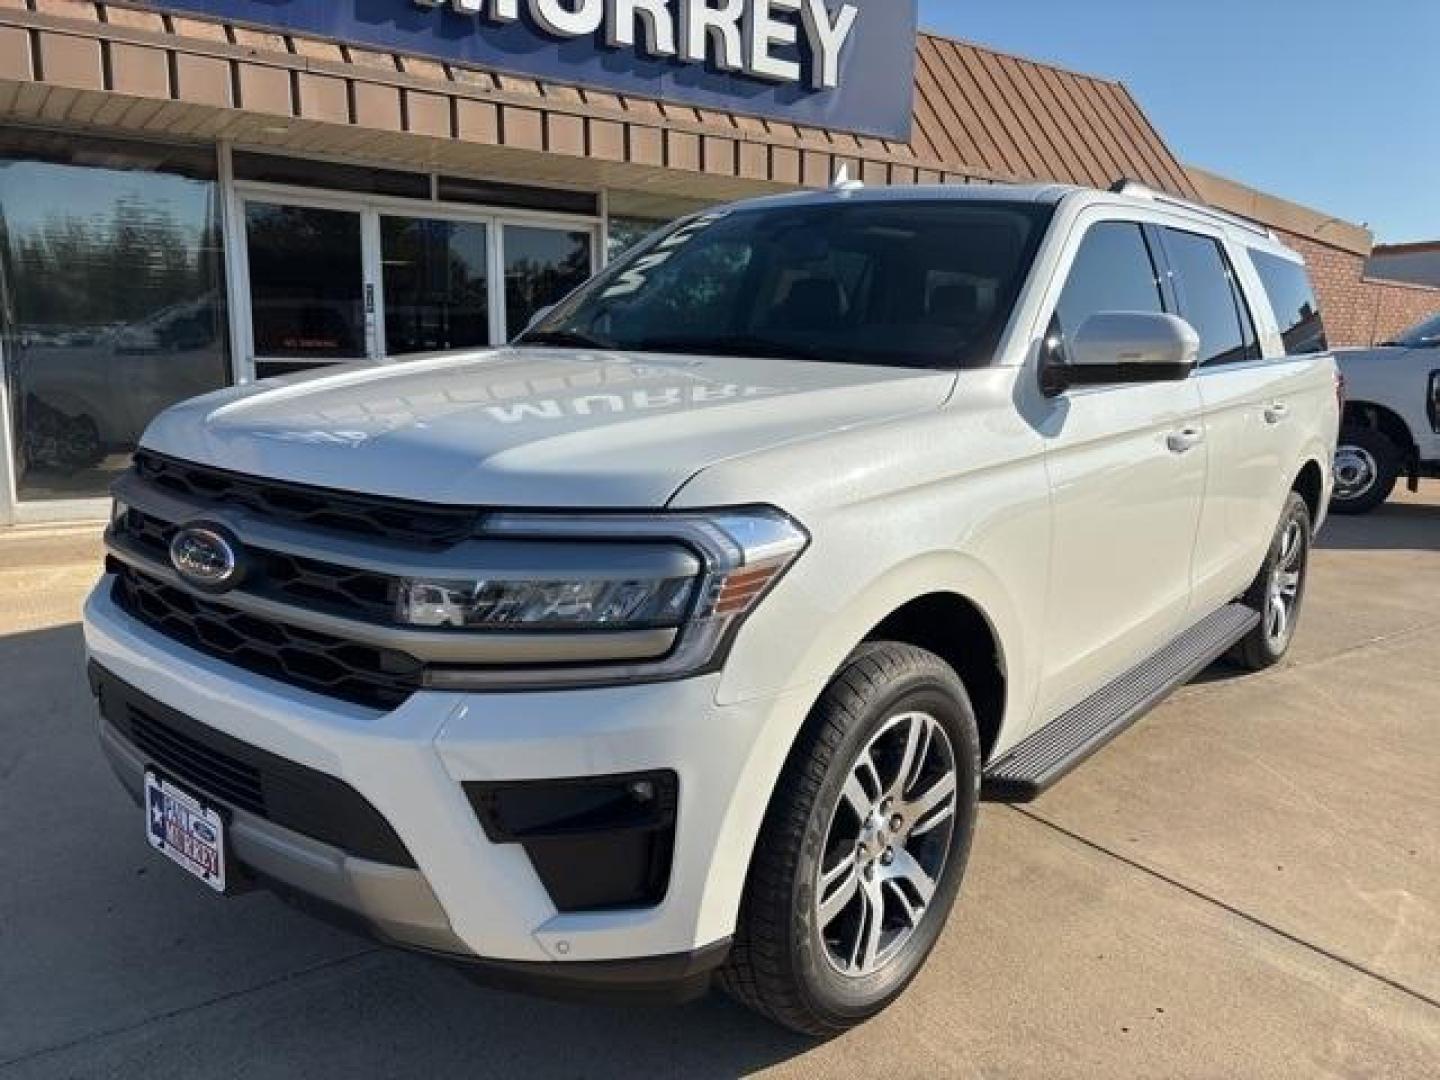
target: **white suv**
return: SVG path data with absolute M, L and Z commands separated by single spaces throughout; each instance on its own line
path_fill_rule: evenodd
M 106 571 L 84 617 L 103 747 L 144 810 L 149 842 L 219 892 L 262 885 L 509 984 L 695 994 L 712 978 L 771 1018 L 805 1032 L 835 1032 L 876 1013 L 903 991 L 936 940 L 961 883 L 979 798 L 1029 800 L 1221 653 L 1260 669 L 1286 654 L 1304 593 L 1309 543 L 1329 498 L 1338 419 L 1337 384 L 1300 259 L 1262 229 L 1143 189 L 977 187 L 857 190 L 850 186 L 717 209 L 674 225 L 546 314 L 511 348 L 244 385 L 178 406 L 156 419 L 116 492 Z

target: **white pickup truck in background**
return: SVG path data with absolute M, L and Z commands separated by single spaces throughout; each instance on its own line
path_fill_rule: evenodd
M 1336 358 L 1346 382 L 1347 401 L 1335 466 L 1335 489 L 1331 504 L 1336 513 L 1363 514 L 1386 502 L 1400 476 L 1407 477 L 1412 491 L 1422 477 L 1440 478 L 1440 313 L 1376 348 L 1337 351 Z

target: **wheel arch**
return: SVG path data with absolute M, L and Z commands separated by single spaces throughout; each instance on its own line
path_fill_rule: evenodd
M 1311 458 L 1305 462 L 1292 483 L 1291 490 L 1300 494 L 1305 501 L 1312 521 L 1317 526 L 1322 521 L 1325 508 L 1325 470 L 1318 460 Z
M 896 608 L 865 635 L 860 642 L 891 641 L 912 645 L 936 654 L 956 671 L 969 694 L 979 730 L 982 763 L 988 762 L 999 739 L 1004 720 L 1008 689 L 1008 681 L 1002 643 L 985 611 L 969 598 L 958 593 L 940 591 L 917 596 Z
M 1390 439 L 1409 461 L 1417 452 L 1417 443 L 1405 419 L 1387 406 L 1367 400 L 1347 400 L 1341 420 L 1342 431 L 1345 427 L 1362 427 L 1380 432 Z

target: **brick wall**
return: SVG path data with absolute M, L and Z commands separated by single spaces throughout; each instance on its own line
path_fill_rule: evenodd
M 1364 277 L 1366 260 L 1363 256 L 1291 232 L 1276 230 L 1282 241 L 1305 256 L 1319 295 L 1330 343 L 1336 346 L 1368 346 L 1389 338 L 1440 310 L 1440 289 L 1371 279 Z

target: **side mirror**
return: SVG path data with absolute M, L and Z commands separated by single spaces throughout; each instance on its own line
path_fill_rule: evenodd
M 1051 349 L 1041 368 L 1042 389 L 1051 397 L 1071 387 L 1185 380 L 1194 370 L 1200 345 L 1198 333 L 1186 320 L 1165 313 L 1112 311 L 1092 314 L 1080 326 L 1066 345 L 1064 358 L 1055 355 L 1059 349 Z

